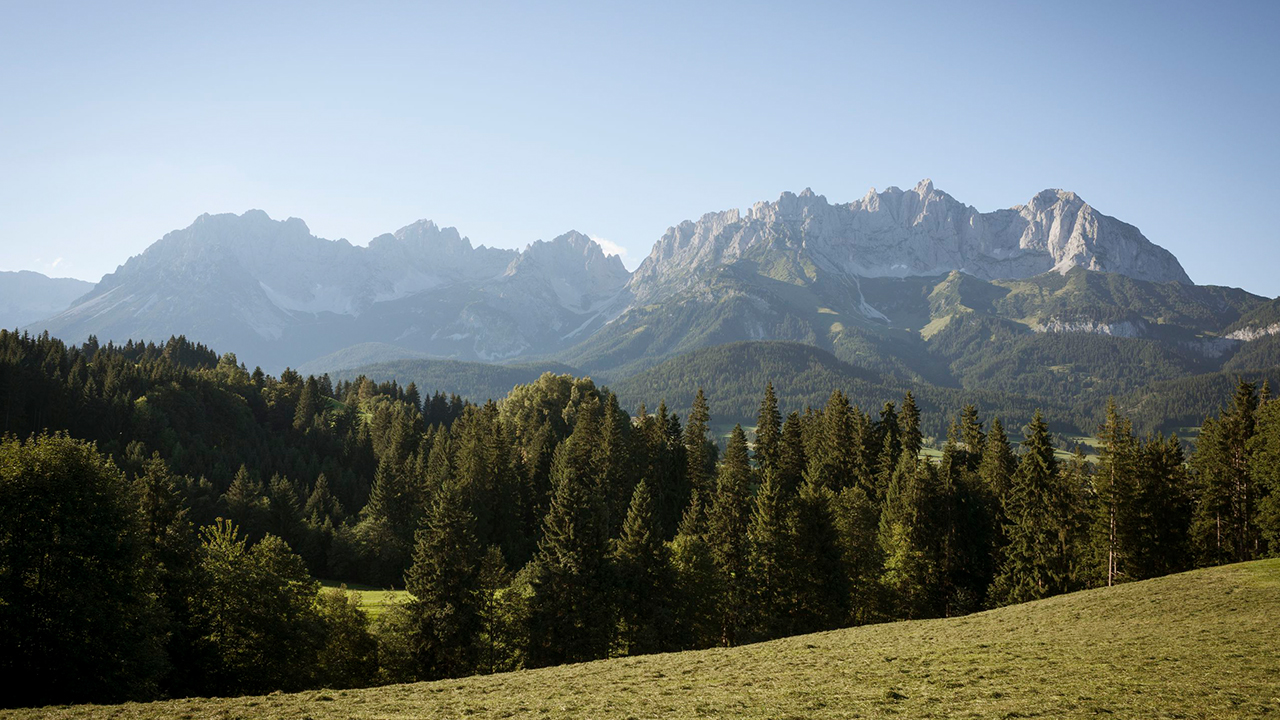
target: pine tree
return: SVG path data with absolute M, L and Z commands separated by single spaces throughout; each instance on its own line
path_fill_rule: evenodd
M 894 473 L 897 469 L 902 452 L 901 432 L 896 407 L 893 402 L 887 402 L 881 411 L 880 418 L 875 427 L 875 432 L 879 439 L 879 449 L 876 456 L 875 467 L 875 498 L 883 500 Z
M 845 564 L 835 513 L 835 495 L 831 489 L 807 480 L 800 489 L 791 518 L 790 534 L 793 543 L 787 555 L 792 559 L 792 586 L 795 590 L 793 605 L 794 633 L 808 633 L 840 627 L 849 616 L 849 572 Z M 859 489 L 854 486 L 841 492 Z
M 761 471 L 777 470 L 780 462 L 782 420 L 772 382 L 766 384 L 765 394 L 758 413 L 755 442 L 755 461 Z
M 1202 562 L 1209 564 L 1252 560 L 1261 549 L 1261 537 L 1257 527 L 1256 508 L 1257 498 L 1250 465 L 1249 444 L 1255 433 L 1257 402 L 1253 384 L 1240 380 L 1231 407 L 1222 409 L 1217 418 L 1206 419 L 1198 439 L 1198 450 L 1192 462 L 1199 486 L 1199 497 L 1193 527 L 1196 548 Z
M 993 592 L 996 601 L 1002 605 L 1044 598 L 1064 591 L 1069 587 L 1070 569 L 1065 552 L 1067 544 L 1065 529 L 1068 519 L 1062 515 L 1063 491 L 1058 466 L 1047 425 L 1038 411 L 1028 428 L 1026 439 L 1022 444 L 1024 452 L 1003 501 L 1005 521 L 1004 534 L 1007 540 L 1000 571 L 995 581 Z
M 222 498 L 230 519 L 238 526 L 251 541 L 259 539 L 265 534 L 268 514 L 268 502 L 261 483 L 250 475 L 246 466 L 241 465 L 227 491 Z
M 475 521 L 466 489 L 457 482 L 447 482 L 440 489 L 422 527 L 416 534 L 411 566 L 405 576 L 405 585 L 412 598 L 407 609 L 411 620 L 412 646 L 419 676 L 425 679 L 462 676 L 474 672 L 477 662 L 474 643 L 479 623 L 478 575 L 480 556 L 475 530 Z
M 619 584 L 618 604 L 620 619 L 619 641 L 623 653 L 631 655 L 658 652 L 672 648 L 670 644 L 673 624 L 672 610 L 669 595 L 673 579 L 669 551 L 662 539 L 652 496 L 647 484 L 642 479 L 636 486 L 613 556 Z
M 293 427 L 298 430 L 305 430 L 310 427 L 319 410 L 320 394 L 318 384 L 314 377 L 308 377 L 303 386 L 296 408 L 293 420 Z
M 838 491 L 853 484 L 856 480 L 854 461 L 852 409 L 846 396 L 837 389 L 831 394 L 817 427 L 812 451 L 807 453 L 808 464 L 805 477 L 809 481 L 819 486 Z
M 782 426 L 779 451 L 779 460 L 776 474 L 780 495 L 784 498 L 794 497 L 803 481 L 805 468 L 807 463 L 803 435 L 802 424 L 799 413 L 791 412 Z
M 1129 548 L 1125 540 L 1128 512 L 1135 480 L 1138 450 L 1129 419 L 1120 417 L 1113 397 L 1108 402 L 1105 422 L 1099 429 L 1098 436 L 1100 445 L 1097 470 L 1093 475 L 1094 506 L 1092 514 L 1094 567 L 1100 584 L 1111 586 L 1120 581 L 1126 573 L 1124 567 Z
M 903 453 L 908 454 L 913 458 L 918 457 L 923 447 L 923 438 L 921 430 L 921 416 L 912 393 L 908 390 L 903 400 L 901 411 L 898 416 L 899 434 Z
M 1190 568 L 1189 530 L 1193 508 L 1182 445 L 1176 436 L 1166 437 L 1147 437 L 1140 447 L 1136 463 L 1135 481 L 1131 488 L 1124 532 L 1127 560 L 1126 571 L 1130 579 L 1140 580 L 1179 572 Z
M 758 639 L 770 639 L 790 634 L 792 617 L 791 606 L 795 593 L 792 580 L 793 562 L 798 561 L 789 554 L 795 544 L 790 534 L 791 503 L 783 493 L 776 469 L 768 468 L 763 471 L 763 480 L 755 497 L 750 522 L 747 529 L 747 567 L 750 584 L 749 619 L 749 636 Z
M 556 450 L 552 473 L 553 494 L 535 561 L 534 594 L 530 632 L 529 662 L 534 666 L 584 661 L 606 656 L 610 645 L 613 627 L 609 599 L 611 590 L 603 492 L 595 479 L 592 458 L 599 431 L 598 405 L 579 409 L 573 433 Z
M 746 562 L 746 531 L 750 513 L 751 468 L 745 433 L 738 424 L 730 436 L 724 458 L 717 474 L 717 488 L 708 511 L 707 541 L 719 572 L 723 591 L 719 602 L 723 645 L 730 646 L 737 644 L 743 619 L 742 614 L 747 591 Z
M 707 523 L 703 502 L 695 491 L 683 515 L 676 535 L 668 544 L 675 581 L 672 594 L 674 629 L 672 636 L 672 645 L 688 649 L 710 647 L 720 642 L 721 634 L 717 603 L 721 594 L 717 568 L 705 536 Z
M 936 500 L 937 470 L 931 461 L 917 462 L 905 451 L 886 493 L 879 526 L 879 541 L 885 560 L 884 581 L 888 594 L 888 601 L 898 617 L 911 619 L 935 616 L 938 612 L 936 595 L 940 585 L 936 544 L 933 534 L 937 529 L 934 509 Z

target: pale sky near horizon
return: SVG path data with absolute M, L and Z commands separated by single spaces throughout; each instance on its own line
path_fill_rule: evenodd
M 1024 203 L 1042 188 L 1066 188 L 1175 253 L 1197 283 L 1238 286 L 1269 297 L 1280 295 L 1280 243 L 1274 178 L 1280 155 L 1280 2 L 874 3 L 644 3 L 520 4 L 154 3 L 0 2 L 0 267 L 96 280 L 171 230 L 187 226 L 198 214 L 263 209 L 274 218 L 301 217 L 316 235 L 362 243 L 423 217 L 457 228 L 474 243 L 516 248 L 575 229 L 606 241 L 633 269 L 668 227 L 711 211 L 743 207 L 808 187 L 837 203 L 859 198 L 871 187 L 912 187 L 922 178 L 983 211 Z

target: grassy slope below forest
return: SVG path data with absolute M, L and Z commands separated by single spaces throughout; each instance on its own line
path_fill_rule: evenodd
M 521 717 L 564 718 L 745 717 L 753 718 L 940 717 L 1094 717 L 1100 714 L 1131 718 L 1259 717 L 1280 711 L 1276 680 L 1280 675 L 1280 559 L 1196 571 L 1109 589 L 1087 591 L 955 619 L 903 622 L 803 636 L 743 647 L 626 658 L 483 677 L 348 691 L 321 691 L 230 699 L 196 699 L 147 704 L 2 712 L 0 718 L 299 718 Z

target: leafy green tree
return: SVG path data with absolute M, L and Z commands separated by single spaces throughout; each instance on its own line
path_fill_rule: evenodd
M 134 480 L 135 491 L 144 524 L 144 541 L 147 547 L 147 563 L 154 567 L 155 593 L 164 613 L 164 649 L 168 662 L 168 672 L 162 682 L 162 693 L 170 695 L 185 695 L 193 692 L 199 680 L 192 673 L 198 665 L 191 630 L 191 596 L 198 592 L 197 577 L 199 543 L 194 526 L 178 485 L 165 463 L 157 454 L 143 464 L 143 472 Z
M 223 695 L 262 694 L 275 690 L 297 691 L 309 686 L 321 634 L 316 604 L 318 584 L 308 576 L 304 563 L 280 538 L 269 535 L 251 547 L 230 522 L 220 521 L 217 525 L 203 528 L 199 591 L 193 599 L 193 624 L 197 631 L 197 642 L 208 665 L 203 669 L 201 694 Z
M 319 593 L 316 606 L 322 641 L 319 646 L 315 662 L 315 673 L 310 684 L 328 688 L 351 688 L 368 687 L 376 682 L 378 668 L 377 641 L 372 632 L 369 618 L 362 606 L 359 593 L 349 592 L 344 588 L 329 588 Z
M 151 529 L 141 513 L 132 487 L 116 466 L 89 444 L 61 435 L 41 435 L 22 443 L 10 436 L 0 440 L 0 647 L 0 667 L 9 688 L 1 702 L 9 706 L 151 698 L 156 693 L 163 666 L 163 618 L 154 598 L 154 576 L 148 564 L 161 555 L 148 556 L 149 531 L 155 532 L 151 542 L 165 541 L 165 551 L 181 552 L 180 528 L 171 523 Z M 154 519 L 164 524 L 166 512 L 157 510 Z

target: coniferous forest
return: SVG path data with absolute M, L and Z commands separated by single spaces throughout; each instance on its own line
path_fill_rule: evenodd
M 1241 381 L 1190 443 L 1173 436 L 1139 435 L 1113 404 L 1102 410 L 1095 455 L 1057 450 L 1048 418 L 983 418 L 973 406 L 952 408 L 945 438 L 931 439 L 912 393 L 859 409 L 836 387 L 823 407 L 781 408 L 770 384 L 761 387 L 757 426 L 719 435 L 701 392 L 684 418 L 669 411 L 661 397 L 627 411 L 612 392 L 588 379 L 550 373 L 480 406 L 436 388 L 248 371 L 234 357 L 188 341 L 70 346 L 49 337 L 0 332 L 0 668 L 9 681 L 9 706 L 352 687 L 469 675 L 635 654 L 739 644 L 881 621 L 952 616 L 1059 594 L 1280 553 L 1280 406 L 1267 387 Z M 318 580 L 407 589 L 410 599 L 373 619 L 355 595 Z

